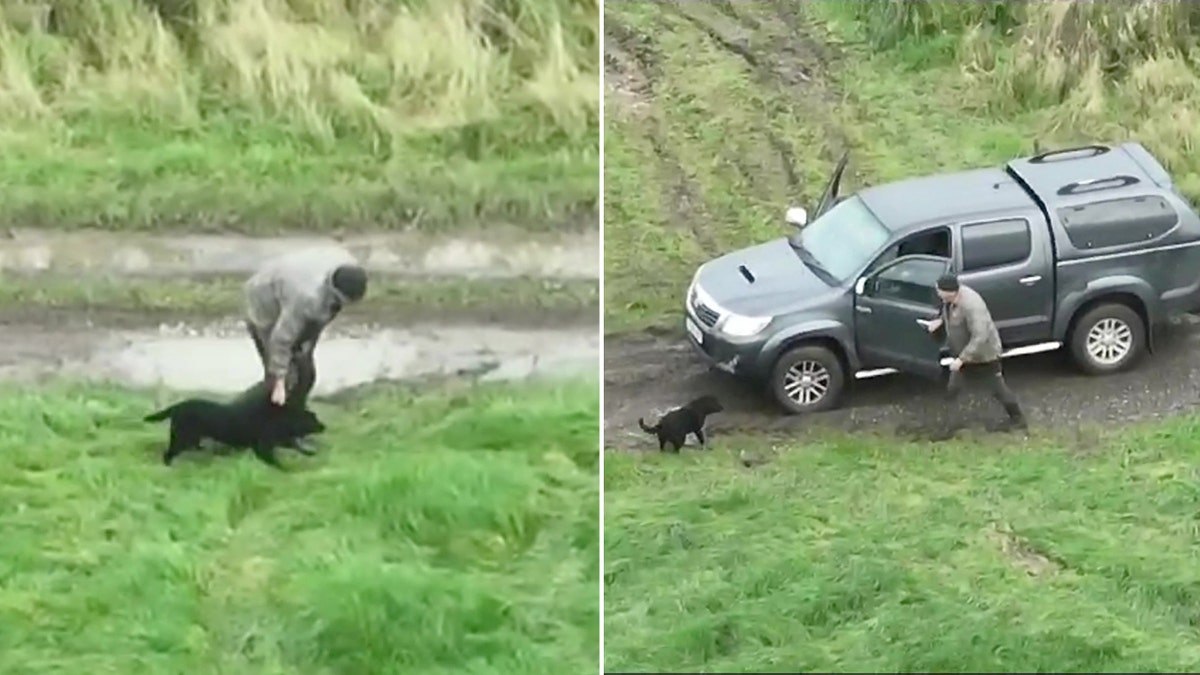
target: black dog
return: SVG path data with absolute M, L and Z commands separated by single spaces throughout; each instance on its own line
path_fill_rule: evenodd
M 314 454 L 299 446 L 295 440 L 308 435 L 325 431 L 325 427 L 312 411 L 289 406 L 276 406 L 270 402 L 267 387 L 261 381 L 230 402 L 224 404 L 201 399 L 187 399 L 143 418 L 148 422 L 162 421 L 169 418 L 171 422 L 169 444 L 163 456 L 164 463 L 169 465 L 181 452 L 197 449 L 203 439 L 209 438 L 231 447 L 251 449 L 260 460 L 277 468 L 281 468 L 274 451 L 278 446 L 290 447 L 308 455 Z
M 722 411 L 724 407 L 714 395 L 704 395 L 679 408 L 672 410 L 663 416 L 655 426 L 648 426 L 640 417 L 638 423 L 642 430 L 648 433 L 657 435 L 659 441 L 660 451 L 665 451 L 667 444 L 671 445 L 671 451 L 678 453 L 685 443 L 687 434 L 694 434 L 702 449 L 706 447 L 706 439 L 703 428 L 707 416 Z

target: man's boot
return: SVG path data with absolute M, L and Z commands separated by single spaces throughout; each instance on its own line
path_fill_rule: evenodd
M 1015 403 L 1011 404 L 1005 404 L 1004 408 L 1007 414 L 1007 419 L 993 427 L 992 431 L 1005 432 L 1017 430 L 1025 431 L 1029 428 L 1027 422 L 1019 405 Z

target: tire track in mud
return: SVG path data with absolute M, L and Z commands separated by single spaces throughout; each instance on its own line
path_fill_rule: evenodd
M 757 82 L 772 92 L 793 102 L 809 102 L 810 119 L 820 125 L 825 141 L 820 150 L 822 157 L 833 163 L 847 146 L 846 135 L 835 121 L 837 116 L 833 108 L 839 99 L 829 66 L 830 54 L 812 34 L 791 3 L 738 3 L 731 0 L 720 0 L 710 3 L 677 2 L 670 3 L 674 12 L 686 20 L 726 51 L 740 58 L 755 75 Z M 792 147 L 766 124 L 761 129 L 768 144 L 774 149 L 790 188 L 797 191 L 803 188 Z M 752 11 L 770 11 L 765 22 L 753 15 Z M 761 111 L 767 119 L 772 117 L 772 111 L 765 108 Z M 743 170 L 743 174 L 751 181 L 756 176 Z
M 661 57 L 655 48 L 651 37 L 638 32 L 610 14 L 605 16 L 605 64 L 606 84 L 621 94 L 628 113 L 643 133 L 658 161 L 658 169 L 665 173 L 669 194 L 659 195 L 667 207 L 670 227 L 689 232 L 707 256 L 720 251 L 719 244 L 700 225 L 709 219 L 699 187 L 685 172 L 681 161 L 670 148 L 663 120 L 657 106 L 657 82 L 662 81 Z

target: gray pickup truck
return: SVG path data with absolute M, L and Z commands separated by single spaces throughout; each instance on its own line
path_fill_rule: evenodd
M 1200 309 L 1200 217 L 1176 190 L 1167 171 L 1141 144 L 1095 145 L 1047 152 L 1011 161 L 1004 166 L 909 179 L 871 187 L 841 199 L 839 188 L 848 157 L 843 156 L 812 218 L 803 208 L 789 208 L 785 220 L 796 229 L 791 236 L 736 251 L 701 265 L 687 290 L 685 326 L 689 340 L 706 359 L 725 372 L 766 382 L 783 408 L 792 414 L 836 408 L 850 380 L 899 371 L 940 379 L 949 360 L 941 343 L 929 335 L 924 324 L 938 312 L 935 279 L 950 270 L 987 300 L 1008 357 L 1064 348 L 1083 371 L 1097 376 L 1127 369 L 1152 347 L 1156 328 L 1172 315 Z

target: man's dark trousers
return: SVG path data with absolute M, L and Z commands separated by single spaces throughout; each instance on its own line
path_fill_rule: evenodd
M 314 355 L 316 342 L 322 330 L 314 324 L 305 329 L 292 348 L 292 367 L 296 375 L 295 381 L 287 391 L 285 406 L 301 410 L 305 408 L 310 394 L 315 385 L 316 375 Z M 253 327 L 248 325 L 248 329 L 264 367 L 264 376 L 268 360 L 266 344 Z
M 957 372 L 951 370 L 946 390 L 948 401 L 955 401 L 959 398 L 967 383 L 985 386 L 989 392 L 1003 407 L 1008 416 L 1010 424 L 1025 425 L 1025 420 L 1018 401 L 1004 379 L 1000 360 L 982 363 L 964 363 Z

